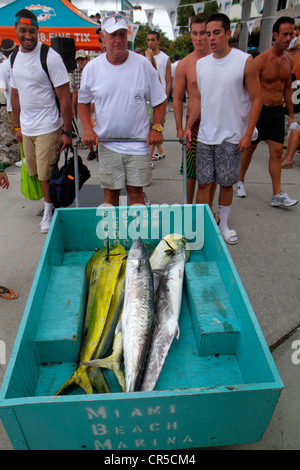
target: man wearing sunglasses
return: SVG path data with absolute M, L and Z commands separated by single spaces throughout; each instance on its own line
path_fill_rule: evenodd
M 149 184 L 151 177 L 149 161 L 149 145 L 163 144 L 162 123 L 166 110 L 166 101 L 167 97 L 159 79 L 158 73 L 146 58 L 127 49 L 128 35 L 128 24 L 126 20 L 126 15 L 122 12 L 110 12 L 106 17 L 102 25 L 101 38 L 106 47 L 106 52 L 87 64 L 83 71 L 78 101 L 78 112 L 83 125 L 82 144 L 87 145 L 96 145 L 100 143 L 99 156 L 100 183 L 105 192 L 105 203 L 117 206 L 119 202 L 119 196 L 122 188 L 126 187 L 129 198 L 129 204 L 144 204 L 143 187 Z M 95 105 L 96 125 L 92 128 L 90 120 L 90 107 L 93 100 Z M 150 129 L 147 107 L 147 101 L 153 106 L 153 125 Z M 127 141 L 101 142 L 101 139 L 127 139 Z M 129 139 L 138 139 L 143 141 L 134 142 Z

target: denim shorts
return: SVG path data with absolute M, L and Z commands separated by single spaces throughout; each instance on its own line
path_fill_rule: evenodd
M 221 186 L 231 186 L 237 182 L 239 178 L 241 163 L 241 153 L 237 148 L 237 144 L 235 144 L 224 141 L 219 145 L 208 145 L 201 142 L 197 142 L 196 166 L 197 184 L 209 184 L 215 181 Z

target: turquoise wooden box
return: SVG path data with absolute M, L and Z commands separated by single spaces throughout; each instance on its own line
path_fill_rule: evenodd
M 172 450 L 246 443 L 260 440 L 271 419 L 283 385 L 247 296 L 225 244 L 207 206 L 154 205 L 146 207 L 94 208 L 60 209 L 55 211 L 54 219 L 47 237 L 0 393 L 0 416 L 14 449 L 27 449 Z M 155 390 L 151 392 L 122 393 L 112 373 L 105 373 L 112 393 L 84 395 L 79 388 L 69 395 L 56 397 L 51 396 L 76 368 L 80 345 L 86 295 L 85 267 L 95 248 L 105 247 L 105 237 L 109 237 L 112 243 L 118 240 L 128 249 L 133 238 L 140 236 L 146 244 L 157 243 L 164 236 L 173 232 L 182 233 L 190 240 L 191 256 L 186 266 L 183 298 L 180 319 L 180 336 L 173 343 Z

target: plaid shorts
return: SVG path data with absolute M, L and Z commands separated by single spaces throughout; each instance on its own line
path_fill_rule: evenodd
M 197 147 L 196 166 L 197 180 L 198 184 L 209 184 L 215 181 L 221 186 L 231 186 L 239 180 L 241 161 L 241 152 L 238 151 L 237 144 L 235 144 L 224 141 L 219 145 L 208 145 L 198 141 Z

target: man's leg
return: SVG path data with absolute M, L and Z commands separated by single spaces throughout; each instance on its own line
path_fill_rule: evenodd
M 236 196 L 242 197 L 246 197 L 246 192 L 244 186 L 245 176 L 251 162 L 253 154 L 257 146 L 258 145 L 251 144 L 251 146 L 242 153 L 241 166 L 240 172 L 239 179 L 235 187 L 235 192 Z
M 198 187 L 196 197 L 196 203 L 199 204 L 210 204 L 211 198 L 211 191 L 212 187 L 214 184 L 214 182 L 207 184 L 198 184 Z
M 109 204 L 115 206 L 119 206 L 119 198 L 121 190 L 113 190 L 106 188 L 104 188 L 105 202 L 105 204 Z
M 283 144 L 269 140 L 268 139 L 269 153 L 270 151 L 269 164 L 269 173 L 271 177 L 273 190 L 273 195 L 278 195 L 281 191 L 281 159 L 283 148 Z
M 143 195 L 143 187 L 137 187 L 126 185 L 128 195 L 129 199 L 129 205 L 140 204 L 145 205 L 145 201 Z

